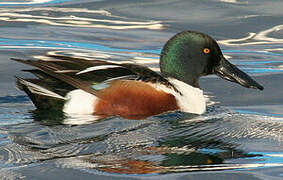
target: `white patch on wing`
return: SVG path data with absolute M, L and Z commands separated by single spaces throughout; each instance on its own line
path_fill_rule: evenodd
M 123 68 L 122 66 L 116 65 L 98 65 L 96 66 L 90 67 L 81 71 L 77 73 L 76 74 L 76 75 L 89 72 L 93 71 L 106 69 L 113 68 Z
M 70 91 L 66 96 L 67 102 L 64 104 L 63 111 L 64 112 L 68 114 L 93 114 L 95 105 L 98 99 L 97 97 L 80 89 L 75 89 L 77 90 Z
M 168 78 L 169 82 L 173 85 L 174 85 L 176 89 L 178 89 L 180 93 L 176 92 L 174 89 L 161 84 L 152 84 L 155 88 L 171 94 L 174 95 L 177 101 L 178 106 L 179 106 L 181 111 L 189 113 L 199 114 L 203 114 L 206 110 L 206 100 L 201 89 L 193 87 L 183 82 L 173 78 Z

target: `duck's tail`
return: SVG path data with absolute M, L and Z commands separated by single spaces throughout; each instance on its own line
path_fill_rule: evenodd
M 35 79 L 23 79 L 19 77 L 15 77 L 17 78 L 16 84 L 19 89 L 23 91 L 29 96 L 31 100 L 38 110 L 62 110 L 66 98 L 57 93 L 54 92 L 43 87 L 39 85 L 40 81 Z

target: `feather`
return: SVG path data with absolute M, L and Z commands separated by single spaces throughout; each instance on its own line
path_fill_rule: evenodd
M 95 71 L 99 70 L 103 70 L 111 68 L 125 68 L 125 67 L 118 65 L 96 65 L 98 66 L 94 66 L 84 69 L 84 70 L 77 73 L 76 74 L 76 75 L 86 73 Z
M 19 88 L 22 89 L 24 88 L 22 88 L 23 84 L 26 88 L 28 88 L 29 91 L 35 94 L 46 96 L 47 96 L 60 99 L 65 100 L 67 100 L 64 97 L 58 94 L 47 89 L 35 84 L 23 79 L 19 77 L 16 77 L 18 82 L 18 84 L 17 82 Z

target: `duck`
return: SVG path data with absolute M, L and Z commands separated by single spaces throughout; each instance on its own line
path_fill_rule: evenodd
M 35 69 L 23 70 L 34 74 L 36 78 L 25 79 L 16 76 L 16 81 L 17 87 L 28 95 L 37 110 L 60 111 L 68 115 L 91 114 L 103 117 L 118 116 L 131 119 L 141 119 L 173 111 L 181 111 L 185 113 L 198 114 L 203 114 L 206 110 L 206 99 L 202 90 L 199 85 L 199 81 L 200 77 L 206 76 L 214 74 L 224 79 L 238 84 L 244 87 L 262 90 L 265 88 L 226 59 L 216 41 L 210 36 L 204 33 L 195 31 L 183 31 L 175 35 L 166 42 L 161 52 L 159 63 L 160 67 L 160 72 L 156 72 L 147 67 L 138 64 L 130 63 L 123 63 L 104 60 L 100 60 L 93 58 L 92 60 L 58 55 L 49 55 L 49 60 L 41 60 L 12 58 L 12 60 L 29 65 Z

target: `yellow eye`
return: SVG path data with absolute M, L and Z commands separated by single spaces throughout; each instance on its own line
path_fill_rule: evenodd
M 205 54 L 209 54 L 210 53 L 210 49 L 208 48 L 204 48 L 203 51 Z

